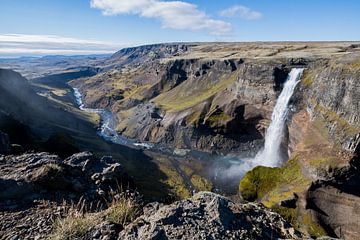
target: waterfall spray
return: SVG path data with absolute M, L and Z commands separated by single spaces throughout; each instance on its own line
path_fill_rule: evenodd
M 280 148 L 284 133 L 285 124 L 288 113 L 288 104 L 296 86 L 300 81 L 301 76 L 304 70 L 300 68 L 293 68 L 289 74 L 287 80 L 284 85 L 283 89 L 280 95 L 277 100 L 275 107 L 272 114 L 270 126 L 267 130 L 265 137 L 265 144 L 264 149 L 257 154 L 253 162 L 254 166 L 259 165 L 274 167 L 280 166 L 283 160 L 281 156 Z

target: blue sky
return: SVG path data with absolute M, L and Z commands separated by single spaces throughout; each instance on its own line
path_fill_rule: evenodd
M 0 56 L 23 55 L 103 53 L 114 51 L 124 46 L 163 42 L 198 41 L 285 41 L 360 40 L 360 0 L 303 0 L 299 1 L 285 0 L 183 0 L 179 1 L 165 0 L 0 0 Z

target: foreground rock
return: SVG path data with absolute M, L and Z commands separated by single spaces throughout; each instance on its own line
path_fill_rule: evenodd
M 114 161 L 111 157 L 106 156 L 99 159 L 94 157 L 91 153 L 83 152 L 72 156 L 64 160 L 60 159 L 58 156 L 45 153 L 33 153 L 16 156 L 11 155 L 0 157 L 0 210 L 9 210 L 24 207 L 38 199 L 45 199 L 58 202 L 65 200 L 72 201 L 77 201 L 81 197 L 87 201 L 95 201 L 105 198 L 104 194 L 121 186 L 128 186 L 132 184 L 130 179 L 125 172 L 122 166 Z
M 151 204 L 144 208 L 144 215 L 140 217 L 127 227 L 120 234 L 119 239 L 275 239 L 279 238 L 284 239 L 297 239 L 301 237 L 294 229 L 277 214 L 270 211 L 260 205 L 251 203 L 247 204 L 236 204 L 226 198 L 216 194 L 208 192 L 201 192 L 188 199 L 184 200 L 165 206 L 158 204 Z
M 71 203 L 81 203 L 80 207 L 86 207 L 91 210 L 91 206 L 101 208 L 101 204 L 105 205 L 104 200 L 108 197 L 107 193 L 118 190 L 122 185 L 124 188 L 132 185 L 132 181 L 125 172 L 122 166 L 114 161 L 111 157 L 105 156 L 100 159 L 94 157 L 90 152 L 84 152 L 75 154 L 64 160 L 55 155 L 45 153 L 30 153 L 17 156 L 11 155 L 0 157 L 0 239 L 46 239 L 52 231 L 54 223 L 57 219 L 67 217 L 69 209 L 74 207 Z

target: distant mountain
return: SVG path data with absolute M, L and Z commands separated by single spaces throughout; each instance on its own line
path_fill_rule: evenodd
M 99 55 L 96 54 L 92 55 L 78 55 L 70 56 L 56 55 L 52 55 L 40 57 L 31 57 L 9 58 L 4 58 L 0 59 L 0 68 L 10 69 L 18 72 L 28 79 L 37 78 L 46 76 L 65 72 L 71 70 L 91 67 L 95 67 L 101 65 L 105 60 L 111 56 L 110 54 L 101 54 Z

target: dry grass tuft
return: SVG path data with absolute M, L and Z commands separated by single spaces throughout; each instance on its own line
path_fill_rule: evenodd
M 127 198 L 122 195 L 116 195 L 113 199 L 113 200 L 109 206 L 109 208 L 105 210 L 104 214 L 105 214 L 106 221 L 107 220 L 113 223 L 124 225 L 133 221 L 134 220 L 141 214 L 142 210 L 139 204 L 131 198 Z
M 57 219 L 54 223 L 54 231 L 50 238 L 53 240 L 70 240 L 85 237 L 96 226 L 105 221 L 117 224 L 126 225 L 134 220 L 143 212 L 140 203 L 133 197 L 129 197 L 125 192 L 111 195 L 112 199 L 108 204 L 108 208 L 101 211 L 99 206 L 96 207 L 97 211 L 91 212 L 92 205 L 88 205 L 83 201 L 81 199 L 77 205 L 71 204 L 68 208 L 65 215 L 68 217 Z

